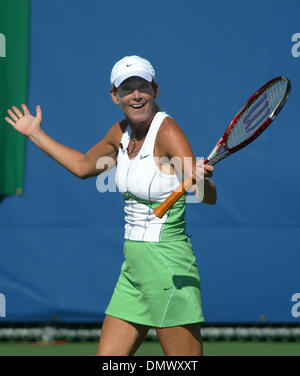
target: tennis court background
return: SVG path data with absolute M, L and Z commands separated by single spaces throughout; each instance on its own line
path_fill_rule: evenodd
M 202 2 L 197 0 L 155 0 L 150 3 L 117 0 L 110 4 L 96 0 L 32 0 L 29 105 L 32 111 L 37 103 L 42 106 L 44 116 L 43 129 L 59 142 L 85 152 L 104 136 L 111 124 L 120 119 L 121 112 L 111 101 L 109 94 L 109 76 L 113 63 L 125 55 L 136 54 L 149 58 L 156 69 L 160 92 L 158 101 L 161 107 L 178 121 L 186 133 L 197 156 L 206 156 L 235 113 L 252 92 L 274 76 L 284 74 L 292 80 L 292 93 L 286 106 L 274 124 L 251 146 L 216 167 L 214 179 L 218 186 L 219 200 L 215 207 L 192 204 L 187 207 L 187 232 L 191 234 L 202 283 L 204 313 L 208 322 L 300 322 L 292 313 L 292 295 L 300 292 L 299 190 L 300 176 L 298 162 L 300 60 L 295 33 L 300 33 L 300 3 L 296 0 L 255 0 L 250 3 L 235 0 Z M 0 322 L 49 321 L 55 317 L 58 322 L 91 322 L 102 320 L 122 263 L 123 209 L 119 193 L 98 193 L 95 179 L 80 181 L 39 151 L 34 145 L 28 143 L 24 193 L 21 197 L 11 196 L 0 202 L 0 292 L 6 296 L 6 318 L 1 317 Z

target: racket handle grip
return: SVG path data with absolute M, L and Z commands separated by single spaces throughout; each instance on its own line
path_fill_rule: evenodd
M 157 217 L 162 218 L 165 213 L 173 206 L 175 202 L 177 202 L 188 189 L 192 186 L 193 182 L 192 178 L 188 177 L 190 178 L 185 179 L 177 189 L 162 203 L 155 209 L 154 208 L 154 213 Z

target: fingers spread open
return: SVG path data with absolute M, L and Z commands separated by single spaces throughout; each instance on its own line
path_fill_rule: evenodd
M 19 118 L 18 118 L 14 112 L 10 109 L 7 111 L 10 116 L 15 122 L 18 121 Z
M 28 107 L 27 108 L 26 104 L 22 104 L 21 106 L 23 110 L 25 115 L 30 113 Z
M 23 115 L 21 111 L 15 106 L 12 107 L 12 108 L 15 113 L 18 117 L 19 118 L 23 117 Z
M 36 115 L 39 120 L 43 119 L 42 118 L 42 111 L 40 105 L 37 105 L 36 108 Z
M 5 120 L 10 124 L 13 126 L 15 125 L 15 123 L 11 118 L 7 117 L 5 117 Z

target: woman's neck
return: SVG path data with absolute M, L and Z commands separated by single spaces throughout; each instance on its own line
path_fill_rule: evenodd
M 131 133 L 133 138 L 138 141 L 143 139 L 146 135 L 152 122 L 154 117 L 156 114 L 157 113 L 153 113 L 145 122 L 135 123 L 127 119 L 127 121 L 131 129 Z

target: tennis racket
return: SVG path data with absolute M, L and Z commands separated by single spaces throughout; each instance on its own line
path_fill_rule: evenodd
M 279 76 L 271 80 L 259 89 L 255 93 L 244 105 L 233 119 L 222 136 L 203 163 L 205 164 L 214 165 L 230 155 L 245 147 L 261 134 L 271 123 L 282 109 L 288 97 L 291 86 L 289 79 L 283 76 Z M 161 218 L 172 205 L 192 186 L 193 182 L 192 178 L 187 178 L 182 183 L 169 197 L 154 210 L 156 216 Z

